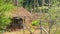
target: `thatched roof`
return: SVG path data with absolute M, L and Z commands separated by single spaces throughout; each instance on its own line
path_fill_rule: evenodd
M 20 16 L 31 17 L 32 17 L 32 14 L 22 7 L 20 8 L 16 8 L 13 10 L 12 10 L 10 15 L 14 17 Z

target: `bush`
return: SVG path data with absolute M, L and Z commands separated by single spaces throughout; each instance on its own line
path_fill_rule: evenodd
M 11 21 L 11 18 L 7 16 L 0 16 L 0 28 L 5 29 L 7 25 L 9 25 Z
M 35 26 L 39 26 L 40 24 L 40 22 L 36 20 L 32 22 L 32 25 Z M 48 23 L 46 22 L 42 22 L 42 26 L 48 26 Z
M 36 26 L 40 25 L 39 21 L 36 20 L 32 22 L 33 27 L 34 26 Z
M 11 17 L 8 15 L 10 11 L 11 10 L 15 7 L 11 4 L 6 4 L 1 6 L 0 7 L 0 30 L 6 29 L 6 27 L 10 24 L 11 20 Z

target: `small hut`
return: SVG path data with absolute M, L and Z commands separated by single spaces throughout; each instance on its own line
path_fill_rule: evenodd
M 14 29 L 18 28 L 20 28 L 18 27 L 23 28 L 19 26 L 21 26 L 23 23 L 31 23 L 32 19 L 31 21 L 32 17 L 32 14 L 28 11 L 22 7 L 20 8 L 16 8 L 10 12 L 12 13 L 8 14 L 14 18 L 12 18 L 12 22 L 11 25 L 7 28 L 11 28 L 10 27 Z
M 25 19 L 25 23 L 28 23 L 28 22 L 26 22 L 26 19 L 27 21 L 32 19 L 32 14 L 27 10 L 22 7 L 21 8 L 17 8 L 13 10 L 13 11 L 11 12 L 11 16 L 13 16 L 13 17 L 21 17 Z M 30 23 L 30 22 L 29 23 Z

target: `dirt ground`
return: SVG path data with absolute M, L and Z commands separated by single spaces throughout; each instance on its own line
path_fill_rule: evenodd
M 27 30 L 23 30 L 25 31 L 22 30 L 24 29 L 20 30 L 9 32 L 5 32 L 2 34 L 29 34 L 31 33 Z M 40 30 L 37 30 L 32 33 L 34 34 L 39 34 L 40 32 Z
M 9 32 L 7 31 L 2 34 L 30 34 L 32 32 L 34 34 L 40 34 L 40 32 L 41 34 L 40 29 L 34 29 L 36 30 L 31 29 L 30 28 L 31 32 L 28 31 L 28 29 L 22 30 L 24 29 L 22 29 L 18 30 Z M 44 30 L 43 32 L 42 30 L 43 34 L 45 34 Z M 54 29 L 51 29 L 55 31 L 55 27 Z M 50 32 L 53 33 L 53 31 Z

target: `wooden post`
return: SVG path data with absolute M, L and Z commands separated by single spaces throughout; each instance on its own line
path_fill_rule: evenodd
M 34 5 L 33 10 L 35 14 L 35 12 L 36 6 L 35 8 L 36 4 L 36 0 L 34 0 Z
M 18 6 L 18 0 L 14 0 L 14 5 L 17 6 Z
M 49 10 L 51 6 L 51 0 L 49 0 L 49 5 L 48 3 Z M 51 24 L 49 22 L 49 34 L 50 34 L 50 33 L 51 27 L 50 29 L 51 25 L 50 27 Z M 49 12 L 49 14 L 51 20 L 51 16 Z
M 45 0 L 42 0 L 42 6 L 44 6 L 45 2 Z
M 40 19 L 40 33 L 42 34 L 42 24 Z

